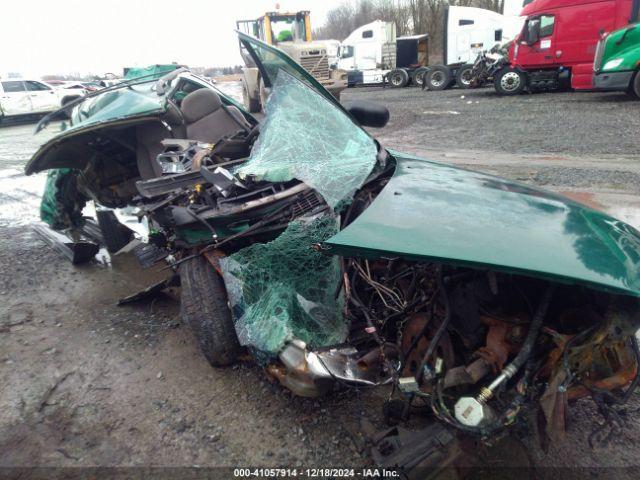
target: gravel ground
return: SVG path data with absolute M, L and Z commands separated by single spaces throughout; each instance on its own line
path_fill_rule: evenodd
M 386 145 L 401 149 L 408 147 L 428 148 L 436 151 L 459 150 L 473 150 L 503 152 L 518 154 L 558 153 L 564 155 L 609 155 L 635 156 L 638 151 L 637 134 L 640 129 L 640 103 L 621 93 L 593 93 L 575 92 L 520 95 L 515 97 L 499 97 L 492 88 L 472 90 L 453 89 L 439 92 L 423 91 L 416 88 L 393 89 L 389 88 L 360 88 L 347 90 L 343 100 L 364 99 L 385 103 L 391 113 L 391 120 L 380 136 Z
M 180 323 L 177 291 L 153 301 L 124 307 L 114 306 L 117 299 L 159 278 L 160 272 L 140 271 L 131 257 L 123 256 L 74 268 L 38 240 L 29 227 L 37 217 L 37 195 L 42 185 L 41 176 L 27 182 L 18 169 L 37 144 L 27 138 L 30 127 L 0 128 L 0 144 L 14 148 L 0 151 L 0 202 L 4 205 L 0 220 L 0 402 L 0 466 L 300 466 L 315 467 L 372 465 L 372 461 L 360 447 L 357 432 L 359 417 L 365 416 L 382 429 L 381 406 L 387 391 L 344 392 L 316 400 L 298 398 L 267 381 L 260 366 L 248 361 L 226 370 L 208 366 L 189 330 Z M 392 114 L 390 125 L 374 134 L 387 146 L 529 182 L 563 192 L 634 221 L 638 219 L 640 170 L 636 153 L 640 105 L 616 94 L 569 93 L 498 98 L 489 90 L 429 92 L 409 88 L 401 90 L 361 89 L 345 92 L 344 99 L 363 98 L 386 103 Z M 593 477 L 637 478 L 638 470 L 605 470 L 592 467 L 639 467 L 640 420 L 630 414 L 626 428 L 607 446 L 591 450 L 586 441 L 598 418 L 590 401 L 583 401 L 570 410 L 568 439 L 544 453 L 537 445 L 511 437 L 486 452 L 482 465 L 590 468 L 578 474 Z M 568 470 L 537 469 L 536 476 L 570 476 Z M 640 409 L 640 395 L 633 395 L 630 412 Z M 506 476 L 523 476 L 520 470 Z M 420 418 L 409 426 L 419 427 Z

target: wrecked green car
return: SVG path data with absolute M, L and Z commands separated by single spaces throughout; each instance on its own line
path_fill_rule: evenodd
M 640 233 L 625 223 L 563 197 L 521 184 L 384 149 L 361 126 L 383 126 L 389 118 L 386 109 L 365 102 L 342 106 L 309 75 L 282 52 L 240 33 L 242 48 L 257 63 L 270 95 L 261 123 L 207 84 L 185 93 L 184 82 L 198 82 L 186 72 L 172 72 L 161 79 L 95 95 L 73 107 L 70 128 L 43 145 L 26 167 L 27 174 L 53 169 L 68 169 L 56 185 L 63 194 L 54 203 L 64 211 L 56 228 L 77 228 L 78 210 L 89 199 L 107 208 L 133 207 L 136 218 L 148 225 L 140 256 L 169 264 L 181 286 L 182 316 L 194 331 L 204 355 L 215 366 L 230 365 L 247 349 L 272 377 L 299 395 L 314 396 L 351 385 L 368 386 L 393 385 L 393 401 L 406 416 L 412 405 L 424 405 L 436 421 L 427 435 L 409 440 L 383 438 L 376 457 L 383 464 L 403 467 L 401 442 L 420 446 L 421 457 L 412 466 L 442 462 L 442 449 L 452 449 L 461 434 L 490 439 L 536 416 L 543 437 L 561 439 L 565 426 L 567 404 L 591 396 L 609 424 L 637 385 L 640 354 L 635 334 L 640 326 Z

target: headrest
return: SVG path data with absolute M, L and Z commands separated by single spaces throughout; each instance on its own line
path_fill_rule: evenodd
M 186 122 L 191 123 L 195 122 L 219 109 L 221 106 L 221 101 L 219 95 L 212 91 L 206 88 L 202 88 L 190 93 L 182 100 L 181 109 Z

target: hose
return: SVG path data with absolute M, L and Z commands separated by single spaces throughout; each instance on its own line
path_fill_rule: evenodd
M 437 277 L 438 281 L 438 290 L 442 296 L 445 309 L 445 316 L 441 324 L 437 330 L 433 338 L 429 343 L 429 346 L 416 372 L 416 379 L 419 384 L 423 376 L 423 370 L 441 339 L 448 326 L 451 316 L 451 312 L 449 300 L 446 290 L 443 283 L 442 272 L 441 269 Z
M 482 388 L 477 400 L 483 403 L 490 399 L 493 395 L 493 392 L 503 383 L 513 377 L 528 359 L 532 352 L 543 323 L 545 317 L 553 294 L 554 287 L 551 283 L 545 291 L 530 325 L 530 327 L 522 347 L 514 359 L 489 386 Z

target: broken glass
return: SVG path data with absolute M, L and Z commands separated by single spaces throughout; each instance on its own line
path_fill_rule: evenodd
M 347 326 L 342 316 L 342 297 L 336 294 L 340 278 L 338 257 L 325 255 L 313 249 L 313 245 L 328 239 L 338 231 L 337 219 L 332 213 L 319 216 L 297 219 L 289 224 L 286 230 L 271 242 L 263 244 L 256 243 L 222 259 L 220 263 L 234 318 L 236 331 L 241 344 L 254 347 L 261 351 L 275 354 L 291 339 L 298 338 L 315 348 L 343 342 L 347 334 Z
M 316 189 L 333 209 L 343 201 L 348 201 L 352 195 L 363 183 L 375 165 L 377 150 L 374 141 L 342 111 L 318 93 L 284 71 L 280 70 L 266 105 L 266 118 L 259 137 L 252 150 L 250 158 L 234 172 L 242 178 L 253 175 L 257 180 L 279 182 L 297 179 Z

